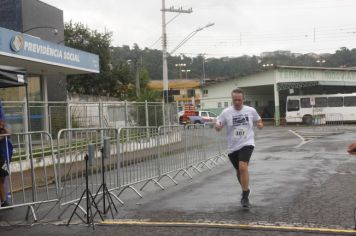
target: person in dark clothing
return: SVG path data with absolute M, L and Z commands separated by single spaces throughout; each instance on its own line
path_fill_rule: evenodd
M 12 156 L 13 148 L 10 139 L 10 135 L 9 131 L 6 127 L 4 114 L 1 102 L 0 103 L 0 189 L 1 207 L 5 207 L 9 205 L 8 204 L 6 200 L 7 191 L 6 190 L 6 184 L 7 178 L 6 178 L 9 174 L 9 166 Z

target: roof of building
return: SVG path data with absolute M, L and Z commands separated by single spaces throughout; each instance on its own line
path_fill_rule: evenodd
M 344 72 L 351 71 L 356 71 L 356 67 L 318 67 L 298 66 L 291 66 L 275 65 L 275 66 L 267 68 L 261 71 L 259 71 L 255 73 L 232 78 L 233 77 L 226 77 L 214 78 L 206 79 L 202 87 L 211 85 L 234 79 L 241 78 L 248 76 L 254 75 L 255 74 L 262 73 L 273 70 L 278 69 L 283 69 L 302 70 L 310 70 L 329 71 L 346 71 Z
M 176 80 L 169 80 L 169 86 L 168 84 L 169 89 L 183 89 L 200 88 L 200 80 L 178 79 Z M 148 85 L 149 88 L 158 90 L 162 90 L 163 88 L 163 81 L 161 80 L 151 80 Z
M 279 69 L 277 68 L 286 69 L 293 69 L 310 70 L 321 70 L 344 71 L 356 71 L 356 68 L 354 67 L 316 67 L 298 66 L 284 66 L 278 65 L 274 67 L 271 68 L 274 68 Z

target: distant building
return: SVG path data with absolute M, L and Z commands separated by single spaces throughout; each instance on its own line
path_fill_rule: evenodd
M 308 54 L 304 54 L 310 57 L 312 57 L 316 59 L 320 58 L 320 55 L 315 53 L 306 53 Z
M 198 106 L 200 105 L 200 102 L 202 95 L 201 96 L 200 81 L 198 80 L 182 80 L 178 79 L 180 80 L 169 80 L 169 89 L 170 101 L 173 102 L 177 102 L 179 106 L 183 106 L 185 104 L 192 103 Z M 149 82 L 148 87 L 154 90 L 161 91 L 163 90 L 163 82 L 160 80 L 153 80 Z
M 280 123 L 280 119 L 285 117 L 286 107 L 286 100 L 287 96 L 292 95 L 332 94 L 341 93 L 356 93 L 356 70 L 353 68 L 336 68 L 314 67 L 290 66 L 276 66 L 274 67 L 254 74 L 233 78 L 207 81 L 202 88 L 202 98 L 200 101 L 200 109 L 213 111 L 218 114 L 225 108 L 231 105 L 231 96 L 230 92 L 235 88 L 242 88 L 246 93 L 245 104 L 256 108 L 259 113 L 263 116 L 273 117 L 278 126 Z
M 293 54 L 289 51 L 285 51 L 280 50 L 276 51 L 270 52 L 265 52 L 261 53 L 260 57 L 263 58 L 267 57 L 271 57 L 279 55 L 287 56 L 291 56 Z

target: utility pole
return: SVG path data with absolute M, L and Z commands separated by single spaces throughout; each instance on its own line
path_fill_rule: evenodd
M 206 75 L 205 68 L 205 55 L 207 54 L 204 53 L 202 54 L 201 54 L 203 62 L 202 65 L 203 63 L 203 79 L 201 83 L 201 87 L 204 83 L 205 84 Z
M 135 84 L 136 90 L 136 97 L 139 98 L 140 96 L 140 65 L 137 59 L 136 63 L 135 68 L 136 66 L 135 70 L 136 68 L 136 74 L 135 72 L 136 80 L 135 78 L 136 82 Z
M 316 35 L 316 28 L 314 26 L 313 35 L 313 40 L 314 44 L 316 41 L 315 37 Z
M 167 56 L 167 43 L 166 24 L 166 18 L 165 13 L 167 12 L 186 13 L 192 13 L 192 9 L 184 10 L 181 7 L 177 9 L 173 7 L 171 7 L 167 9 L 165 6 L 165 0 L 162 0 L 162 10 L 161 8 L 162 14 L 162 50 L 163 56 L 162 54 L 163 64 L 163 98 L 165 103 L 168 103 L 168 75 Z
M 134 54 L 135 54 L 133 59 L 134 63 L 135 77 L 136 97 L 139 98 L 140 96 L 140 74 L 142 63 L 142 52 L 140 52 L 138 47 L 136 45 L 134 49 Z

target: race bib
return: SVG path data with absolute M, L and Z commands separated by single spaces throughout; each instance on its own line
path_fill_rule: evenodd
M 246 138 L 248 133 L 248 129 L 243 127 L 235 127 L 234 130 L 234 137 L 237 139 Z

